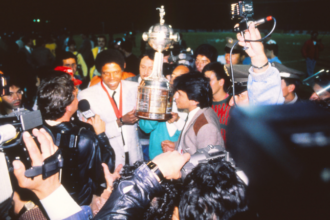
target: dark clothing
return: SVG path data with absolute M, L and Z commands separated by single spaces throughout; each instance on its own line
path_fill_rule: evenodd
M 88 69 L 90 69 L 94 64 L 94 60 L 93 56 L 92 51 L 91 52 L 92 46 L 90 41 L 87 37 L 86 39 L 84 39 L 81 45 L 81 46 L 78 51 L 82 56 L 84 60 L 87 65 Z
M 221 134 L 225 144 L 226 142 L 226 132 L 229 115 L 230 106 L 228 104 L 231 97 L 232 96 L 228 96 L 227 98 L 219 102 L 213 102 L 212 107 L 212 108 L 215 112 L 219 118 L 219 120 L 221 128 Z
M 130 72 L 136 75 L 140 74 L 139 73 L 139 64 L 140 62 L 138 58 L 133 54 L 129 55 L 129 56 L 125 58 L 126 66 L 125 70 L 123 71 L 127 72 Z
M 115 164 L 115 154 L 105 133 L 103 133 L 96 135 L 94 131 L 89 130 L 87 125 L 85 128 L 82 123 L 79 126 L 71 122 L 64 122 L 54 126 L 50 126 L 45 123 L 45 125 L 52 133 L 55 141 L 54 142 L 58 147 L 62 149 L 62 155 L 64 159 L 64 166 L 62 174 L 62 184 L 74 199 L 80 206 L 85 205 L 89 205 L 92 199 L 93 194 L 102 194 L 103 188 L 99 185 L 105 182 L 103 170 L 101 163 L 103 162 L 108 164 L 110 171 L 113 172 Z
M 32 53 L 32 60 L 34 64 L 34 65 L 37 69 L 44 68 L 51 68 L 53 64 L 55 59 L 53 55 L 50 50 L 44 47 L 39 47 L 35 49 L 34 49 Z
M 309 58 L 313 60 L 317 60 L 319 58 L 320 50 L 321 52 L 324 48 L 324 46 L 321 42 L 317 42 L 316 40 L 309 39 L 305 42 L 303 47 L 302 49 L 302 53 L 304 58 Z M 314 46 L 314 41 L 317 43 Z
M 151 200 L 156 196 L 162 193 L 163 189 L 156 179 L 154 175 L 147 166 L 145 163 L 135 170 L 135 171 L 133 176 L 127 179 L 121 181 L 116 189 L 114 189 L 110 197 L 99 212 L 94 218 L 96 220 L 101 219 L 105 220 L 116 219 L 143 219 L 143 215 Z M 124 193 L 124 188 L 129 187 L 129 186 L 133 186 L 128 192 Z

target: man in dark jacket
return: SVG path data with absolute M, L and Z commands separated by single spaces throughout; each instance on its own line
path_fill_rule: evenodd
M 64 186 L 79 205 L 87 205 L 91 202 L 93 194 L 99 194 L 104 190 L 100 185 L 105 182 L 103 175 L 102 162 L 106 163 L 113 173 L 115 162 L 115 154 L 105 134 L 105 124 L 98 115 L 88 121 L 93 127 L 95 132 L 90 129 L 88 124 L 84 123 L 75 123 L 70 121 L 72 115 L 76 112 L 78 107 L 77 90 L 74 86 L 69 74 L 58 72 L 54 72 L 51 76 L 43 81 L 39 87 L 38 96 L 38 104 L 46 126 L 51 132 L 54 138 L 55 144 L 62 149 L 64 161 L 64 165 L 62 177 L 62 182 Z

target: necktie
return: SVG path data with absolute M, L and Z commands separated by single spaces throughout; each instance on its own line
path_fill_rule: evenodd
M 112 95 L 112 99 L 113 99 L 115 103 L 117 108 L 118 108 L 118 106 L 114 97 L 116 93 L 116 91 L 114 91 Z

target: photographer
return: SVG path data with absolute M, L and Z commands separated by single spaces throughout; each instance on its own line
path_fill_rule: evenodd
M 38 104 L 46 126 L 51 132 L 56 139 L 55 143 L 62 149 L 64 161 L 64 165 L 62 178 L 62 182 L 64 186 L 79 205 L 85 205 L 90 204 L 93 194 L 100 194 L 104 188 L 100 186 L 104 181 L 101 163 L 105 162 L 113 172 L 115 163 L 115 154 L 105 134 L 105 124 L 98 115 L 88 121 L 96 132 L 89 130 L 89 126 L 84 126 L 84 123 L 77 124 L 69 121 L 72 116 L 78 109 L 77 90 L 74 86 L 69 74 L 54 71 L 51 76 L 43 81 L 40 86 L 38 92 Z

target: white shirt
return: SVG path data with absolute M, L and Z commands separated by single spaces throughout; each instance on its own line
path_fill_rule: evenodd
M 187 122 L 186 120 L 185 126 L 182 131 L 181 137 L 179 141 L 180 141 L 178 149 L 178 152 L 182 154 L 182 148 L 181 144 L 183 137 L 184 136 L 187 129 L 187 125 L 191 122 L 192 119 L 195 115 L 200 109 L 200 107 L 196 107 L 195 109 L 189 112 Z
M 106 85 L 103 86 L 107 89 L 107 90 L 110 96 L 112 97 L 114 92 L 114 91 L 116 92 L 114 96 L 114 99 L 117 105 L 117 106 L 119 110 L 120 104 L 120 89 L 121 85 L 119 84 L 117 88 L 114 90 L 112 90 Z M 121 127 L 117 126 L 118 130 L 121 131 Z M 104 82 L 103 84 L 105 84 Z M 109 101 L 110 103 L 110 100 Z
M 173 98 L 172 111 L 173 112 L 178 113 L 179 117 L 180 117 L 178 121 L 170 124 L 171 123 L 166 122 L 167 129 L 170 136 L 172 137 L 178 129 L 180 132 L 183 129 L 186 119 L 188 115 L 187 111 L 183 110 L 179 110 L 177 107 L 175 100 Z
M 48 215 L 51 220 L 57 220 L 64 219 L 77 213 L 82 210 L 80 207 L 73 199 L 61 184 L 61 186 L 59 187 L 53 192 L 48 196 L 40 201 Z

